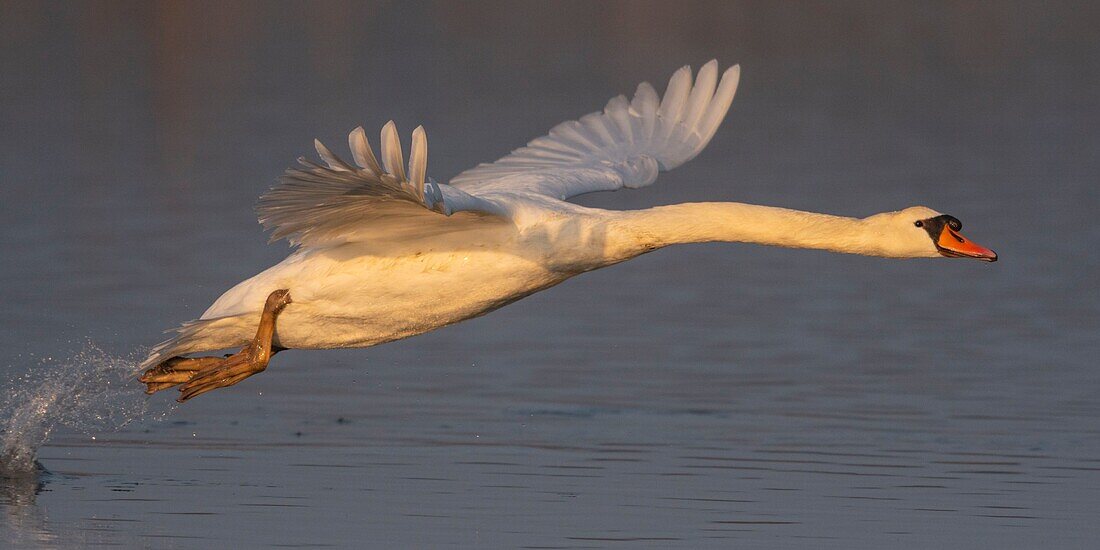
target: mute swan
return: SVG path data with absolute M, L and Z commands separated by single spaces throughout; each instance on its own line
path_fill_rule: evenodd
M 607 211 L 565 202 L 571 197 L 585 193 L 648 186 L 662 170 L 671 170 L 697 156 L 709 142 L 729 109 L 739 81 L 739 65 L 727 69 L 719 80 L 717 60 L 704 65 L 693 82 L 689 66 L 674 72 L 662 101 L 649 83 L 640 84 L 632 100 L 618 95 L 602 110 L 565 123 L 499 160 L 467 170 L 443 185 L 426 178 L 427 142 L 422 126 L 413 131 L 407 172 L 393 121 L 381 130 L 381 163 L 375 156 L 361 127 L 350 133 L 349 143 L 355 166 L 339 158 L 317 140 L 315 146 L 324 166 L 303 159 L 258 201 L 258 221 L 273 231 L 272 240 L 287 238 L 297 249 L 280 263 L 226 291 L 198 320 L 184 324 L 173 338 L 156 346 L 141 366 L 148 369 L 140 378 L 150 393 L 182 384 L 179 402 L 236 382 L 265 369 L 271 356 L 279 350 L 365 347 L 416 335 L 489 312 L 586 271 L 606 267 L 672 244 L 716 241 L 743 242 L 895 258 L 968 257 L 993 262 L 997 254 L 962 237 L 958 219 L 920 206 L 860 219 L 738 203 L 687 203 L 630 211 Z M 236 347 L 246 346 L 233 356 L 184 358 L 184 354 Z

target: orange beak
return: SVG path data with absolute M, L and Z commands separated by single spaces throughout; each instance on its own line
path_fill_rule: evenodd
M 997 254 L 993 251 L 970 241 L 954 230 L 949 225 L 945 225 L 937 242 L 937 246 L 941 254 L 948 257 L 965 257 L 978 259 L 983 261 L 992 262 L 997 261 Z

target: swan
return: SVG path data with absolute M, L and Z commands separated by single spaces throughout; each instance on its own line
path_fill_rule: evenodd
M 919 206 L 857 218 L 730 202 L 684 203 L 631 211 L 603 210 L 566 202 L 578 194 L 650 186 L 661 172 L 673 169 L 697 156 L 711 140 L 732 103 L 741 72 L 737 64 L 720 74 L 717 60 L 711 60 L 694 76 L 687 65 L 673 74 L 662 99 L 648 82 L 640 84 L 631 100 L 621 95 L 611 99 L 603 110 L 566 122 L 495 162 L 477 165 L 443 184 L 426 177 L 427 139 L 422 126 L 412 132 L 407 168 L 396 128 L 392 120 L 381 129 L 380 156 L 376 157 L 361 126 L 348 135 L 353 163 L 344 161 L 315 139 L 315 148 L 323 164 L 302 159 L 258 200 L 257 216 L 274 241 L 285 238 L 296 248 L 286 259 L 226 291 L 196 320 L 181 325 L 172 338 L 154 347 L 141 366 L 148 394 L 179 385 L 181 402 L 264 371 L 273 355 L 281 350 L 367 347 L 416 335 L 487 313 L 585 272 L 616 264 L 669 245 L 717 241 L 750 243 L 894 258 L 966 257 L 992 262 L 998 255 L 960 235 L 959 219 Z M 184 357 L 189 354 L 240 347 L 241 351 L 229 356 Z

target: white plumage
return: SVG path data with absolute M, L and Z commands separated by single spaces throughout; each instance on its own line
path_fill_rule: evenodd
M 728 111 L 737 87 L 740 71 L 736 65 L 726 71 L 716 92 L 718 62 L 713 60 L 702 67 L 693 88 L 690 68 L 685 66 L 673 75 L 663 102 L 648 82 L 639 85 L 632 102 L 621 96 L 611 99 L 602 113 L 592 113 L 577 120 L 564 122 L 551 129 L 548 135 L 538 138 L 494 163 L 482 164 L 451 179 L 451 185 L 476 194 L 508 189 L 530 191 L 564 200 L 570 197 L 589 192 L 642 187 L 655 181 L 658 170 L 671 170 L 690 160 L 700 153 L 711 139 Z M 562 176 L 576 170 L 596 170 L 608 173 L 609 178 L 576 177 L 563 181 Z
M 250 340 L 266 296 L 275 289 L 288 289 L 294 300 L 278 318 L 274 343 L 285 348 L 363 347 L 414 335 L 485 313 L 578 274 L 613 264 L 666 245 L 684 242 L 736 241 L 894 257 L 928 257 L 940 255 L 936 243 L 912 221 L 936 217 L 937 212 L 920 207 L 858 219 L 735 203 L 686 204 L 623 212 L 588 208 L 563 201 L 583 193 L 649 186 L 661 170 L 670 170 L 696 157 L 713 138 L 733 99 L 741 72 L 735 65 L 718 77 L 718 62 L 709 61 L 694 80 L 688 66 L 674 72 L 662 101 L 649 83 L 640 84 L 632 100 L 618 95 L 602 111 L 563 123 L 497 161 L 466 170 L 444 185 L 427 179 L 427 137 L 422 127 L 413 131 L 407 169 L 396 128 L 391 120 L 380 132 L 380 156 L 376 157 L 361 127 L 349 133 L 350 164 L 316 141 L 315 146 L 324 166 L 300 158 L 302 167 L 289 169 L 278 184 L 260 198 L 257 209 L 260 222 L 272 232 L 272 240 L 286 238 L 298 248 L 282 262 L 226 291 L 198 320 L 183 325 L 173 338 L 157 346 L 144 364 L 148 367 L 175 355 L 241 346 Z

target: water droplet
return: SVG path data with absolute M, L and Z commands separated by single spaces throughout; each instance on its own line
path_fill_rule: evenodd
M 11 472 L 33 472 L 37 449 L 45 443 L 56 427 L 64 426 L 84 433 L 119 429 L 145 413 L 147 400 L 134 379 L 139 361 L 134 357 L 111 356 L 89 343 L 83 350 L 66 359 L 45 358 L 29 373 L 9 379 L 0 388 L 0 470 Z

